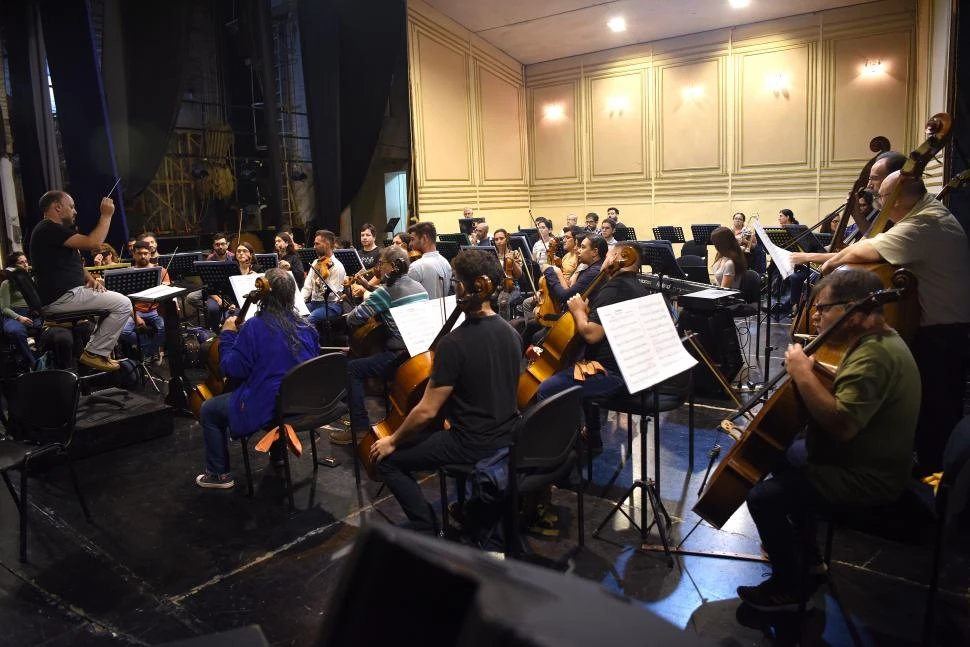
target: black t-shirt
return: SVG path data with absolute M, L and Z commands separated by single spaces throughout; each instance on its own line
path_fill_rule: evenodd
M 40 297 L 45 306 L 53 302 L 72 289 L 87 284 L 81 255 L 78 250 L 64 246 L 64 242 L 77 232 L 73 229 L 45 218 L 34 227 L 31 237 L 29 250 Z
M 380 247 L 376 247 L 369 251 L 358 250 L 359 255 L 364 269 L 369 270 L 376 266 L 379 260 L 381 251 Z
M 452 425 L 451 433 L 455 433 L 464 446 L 471 449 L 494 450 L 511 443 L 511 431 L 518 414 L 516 400 L 521 350 L 521 336 L 504 320 L 498 316 L 469 318 L 458 328 L 442 338 L 436 349 L 431 379 L 438 386 L 453 386 L 453 391 L 446 405 L 446 414 Z
M 649 295 L 648 289 L 639 282 L 636 272 L 621 272 L 613 277 L 598 289 L 590 303 L 590 311 L 589 320 L 594 323 L 602 325 L 598 314 L 598 308 Z M 608 340 L 604 337 L 603 341 L 588 345 L 585 354 L 586 359 L 598 361 L 611 374 L 620 375 L 619 368 L 614 357 Z
M 291 255 L 285 256 L 281 259 L 287 261 L 290 265 L 290 270 L 296 281 L 298 288 L 302 290 L 305 280 L 305 270 L 301 259 L 298 254 L 295 253 Z

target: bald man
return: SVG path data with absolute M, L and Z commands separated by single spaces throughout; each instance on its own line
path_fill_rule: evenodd
M 911 346 L 921 373 L 923 397 L 916 439 L 919 472 L 929 473 L 941 470 L 943 450 L 950 432 L 963 415 L 962 406 L 965 385 L 966 365 L 963 356 L 970 330 L 970 249 L 964 229 L 945 206 L 928 193 L 922 180 L 904 179 L 898 171 L 889 174 L 881 184 L 876 200 L 877 207 L 882 208 L 887 198 L 902 181 L 899 198 L 887 216 L 897 223 L 891 230 L 847 247 L 821 266 L 824 274 L 846 264 L 884 261 L 909 269 L 917 277 L 917 289 L 921 312 L 920 327 Z

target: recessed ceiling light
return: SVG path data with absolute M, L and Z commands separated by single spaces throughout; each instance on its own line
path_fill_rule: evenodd
M 610 29 L 614 32 L 622 32 L 626 30 L 626 23 L 623 17 L 618 16 L 613 18 L 609 20 L 607 24 Z
M 737 9 L 745 8 L 749 6 L 751 0 L 729 0 L 729 4 L 730 4 L 732 8 Z

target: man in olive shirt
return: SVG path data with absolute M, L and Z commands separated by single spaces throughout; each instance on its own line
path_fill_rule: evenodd
M 30 256 L 34 261 L 34 273 L 45 314 L 63 314 L 80 311 L 107 310 L 110 314 L 101 320 L 80 358 L 80 362 L 92 368 L 105 371 L 119 370 L 120 365 L 110 357 L 132 309 L 131 302 L 125 295 L 105 290 L 103 280 L 95 278 L 84 269 L 80 250 L 98 251 L 106 237 L 114 211 L 114 204 L 110 197 L 103 198 L 100 205 L 100 220 L 88 235 L 78 233 L 74 228 L 76 212 L 73 198 L 64 191 L 49 191 L 42 196 L 39 205 L 44 217 L 33 229 L 30 241 Z
M 815 542 L 815 512 L 834 506 L 863 507 L 891 504 L 900 498 L 911 475 L 913 446 L 920 403 L 920 377 L 914 359 L 900 336 L 885 324 L 880 306 L 870 313 L 856 312 L 831 334 L 831 342 L 849 348 L 836 373 L 831 391 L 815 373 L 814 361 L 796 344 L 788 347 L 785 365 L 811 418 L 804 440 L 796 440 L 786 454 L 787 463 L 752 489 L 746 501 L 772 566 L 772 577 L 758 586 L 738 587 L 740 600 L 761 611 L 796 611 L 800 601 L 800 567 L 806 565 L 818 574 L 823 568 Z M 832 327 L 851 305 L 883 287 L 877 276 L 863 269 L 844 269 L 820 281 L 812 322 L 822 331 Z

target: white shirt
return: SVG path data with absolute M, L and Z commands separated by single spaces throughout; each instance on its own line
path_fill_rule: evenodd
M 328 259 L 332 262 L 326 282 L 333 292 L 328 292 L 324 287 L 323 282 L 312 267 L 308 269 L 305 282 L 301 292 L 304 301 L 312 302 L 335 301 L 344 289 L 343 283 L 346 278 L 345 268 L 337 258 L 332 256 Z
M 541 238 L 535 243 L 532 249 L 532 255 L 536 263 L 537 263 L 541 266 L 547 263 L 547 250 L 548 242 L 544 243 Z
M 452 274 L 450 264 L 436 251 L 424 252 L 421 257 L 410 264 L 408 276 L 421 284 L 427 292 L 429 299 L 441 298 L 449 294 Z

